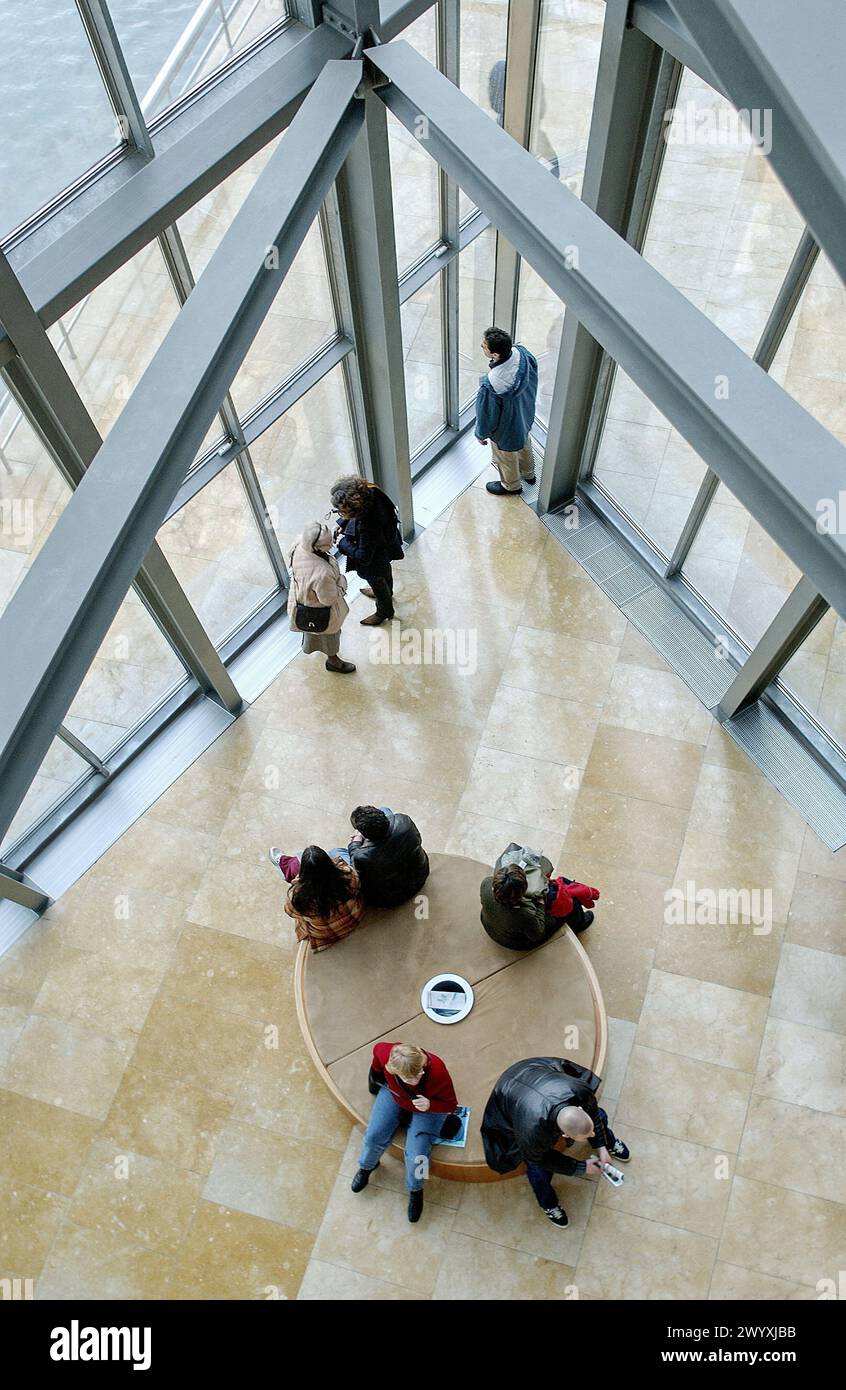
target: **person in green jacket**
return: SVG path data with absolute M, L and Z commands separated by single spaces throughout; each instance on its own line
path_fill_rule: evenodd
M 493 875 L 483 879 L 480 889 L 482 926 L 491 938 L 505 947 L 516 950 L 528 949 L 540 945 L 560 927 L 562 923 L 547 914 L 548 883 L 554 867 L 545 856 L 512 843 L 497 859 Z
M 555 905 L 559 883 L 570 883 L 568 879 L 550 883 L 554 867 L 547 857 L 529 848 L 512 843 L 498 858 L 493 874 L 484 879 L 480 887 L 481 909 L 481 922 L 488 935 L 499 944 L 514 950 L 530 949 L 543 943 L 566 922 L 578 932 L 590 925 L 593 920 L 593 913 L 584 911 L 578 903 L 569 903 L 571 911 L 567 917 Z M 597 890 L 585 890 L 597 894 Z

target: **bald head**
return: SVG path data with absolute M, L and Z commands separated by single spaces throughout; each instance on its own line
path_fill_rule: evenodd
M 585 1111 L 579 1107 L 573 1106 L 563 1108 L 557 1115 L 557 1125 L 562 1134 L 575 1140 L 585 1139 L 591 1135 L 594 1127 L 593 1122 Z

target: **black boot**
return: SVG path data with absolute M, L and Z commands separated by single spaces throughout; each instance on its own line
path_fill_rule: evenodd
M 373 1170 L 359 1168 L 354 1177 L 351 1184 L 351 1190 L 355 1193 L 359 1193 L 368 1185 L 369 1179 Z
M 423 1190 L 414 1191 L 409 1194 L 408 1211 L 408 1218 L 409 1222 L 414 1223 L 418 1222 L 422 1213 L 423 1207 Z

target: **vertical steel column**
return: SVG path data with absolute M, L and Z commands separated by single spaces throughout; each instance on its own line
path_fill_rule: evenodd
M 800 300 L 819 253 L 819 246 L 807 227 L 802 235 L 757 346 L 753 358 L 765 371 L 769 371 L 782 340 Z M 706 515 L 719 483 L 719 479 L 712 469 L 706 469 L 697 494 L 664 572 L 667 579 L 681 570 Z
M 828 610 L 829 606 L 806 576 L 802 576 L 763 635 L 738 672 L 714 713 L 722 723 L 756 701 Z
M 284 590 L 288 585 L 288 574 L 274 525 L 244 437 L 243 430 L 230 392 L 227 392 L 221 405 L 220 416 L 224 431 L 234 443 L 243 445 L 243 450 L 234 461 L 245 489 L 249 507 L 260 533 L 278 584 Z M 157 238 L 180 305 L 185 303 L 195 284 L 189 260 L 177 226 L 170 226 Z
M 664 113 L 677 88 L 681 66 L 639 31 L 627 27 L 628 0 L 607 0 L 605 19 L 581 200 L 638 249 L 642 244 L 664 150 Z M 570 311 L 565 316 L 551 407 L 538 509 L 541 513 L 551 510 L 574 497 L 592 422 L 592 413 L 603 362 L 603 351 Z M 604 405 L 610 393 L 610 375 L 604 391 Z M 592 434 L 599 437 L 594 416 Z
M 14 396 L 44 442 L 70 487 L 75 489 L 103 442 L 82 400 L 5 257 L 0 252 L 0 318 L 19 355 L 5 366 L 6 378 Z M 134 585 L 186 667 L 195 676 L 202 689 L 233 713 L 240 711 L 243 702 L 201 622 L 157 544 L 152 545 Z
M 440 274 L 441 326 L 445 423 L 448 428 L 457 430 L 460 410 L 459 371 L 459 257 L 456 253 Z M 437 49 L 439 70 L 458 87 L 460 79 L 460 0 L 440 0 L 437 10 Z M 451 250 L 457 250 L 459 241 L 459 186 L 439 167 L 441 238 Z
M 349 286 L 355 345 L 363 395 L 367 447 L 364 454 L 371 478 L 392 497 L 399 510 L 403 534 L 409 539 L 414 532 L 408 427 L 386 108 L 365 80 L 362 89 L 365 111 L 364 126 L 354 142 L 336 181 L 346 279 Z
M 507 133 L 525 148 L 529 148 L 531 133 L 535 78 L 542 0 L 509 0 L 507 30 L 504 106 L 502 124 Z M 516 329 L 520 257 L 501 232 L 497 231 L 495 242 L 495 264 L 493 322 L 513 335 Z
M 126 143 L 153 159 L 154 151 L 142 110 L 105 0 L 76 0 L 78 10 L 109 96 L 116 113 L 122 137 Z

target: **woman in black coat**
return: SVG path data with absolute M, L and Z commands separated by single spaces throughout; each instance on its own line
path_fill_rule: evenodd
M 347 559 L 346 570 L 357 572 L 369 587 L 363 592 L 376 600 L 376 612 L 360 621 L 367 626 L 376 626 L 394 617 L 391 560 L 403 558 L 402 540 L 397 512 L 393 502 L 382 490 L 358 476 L 341 478 L 331 489 L 331 504 L 341 518 L 336 536 L 338 549 Z

